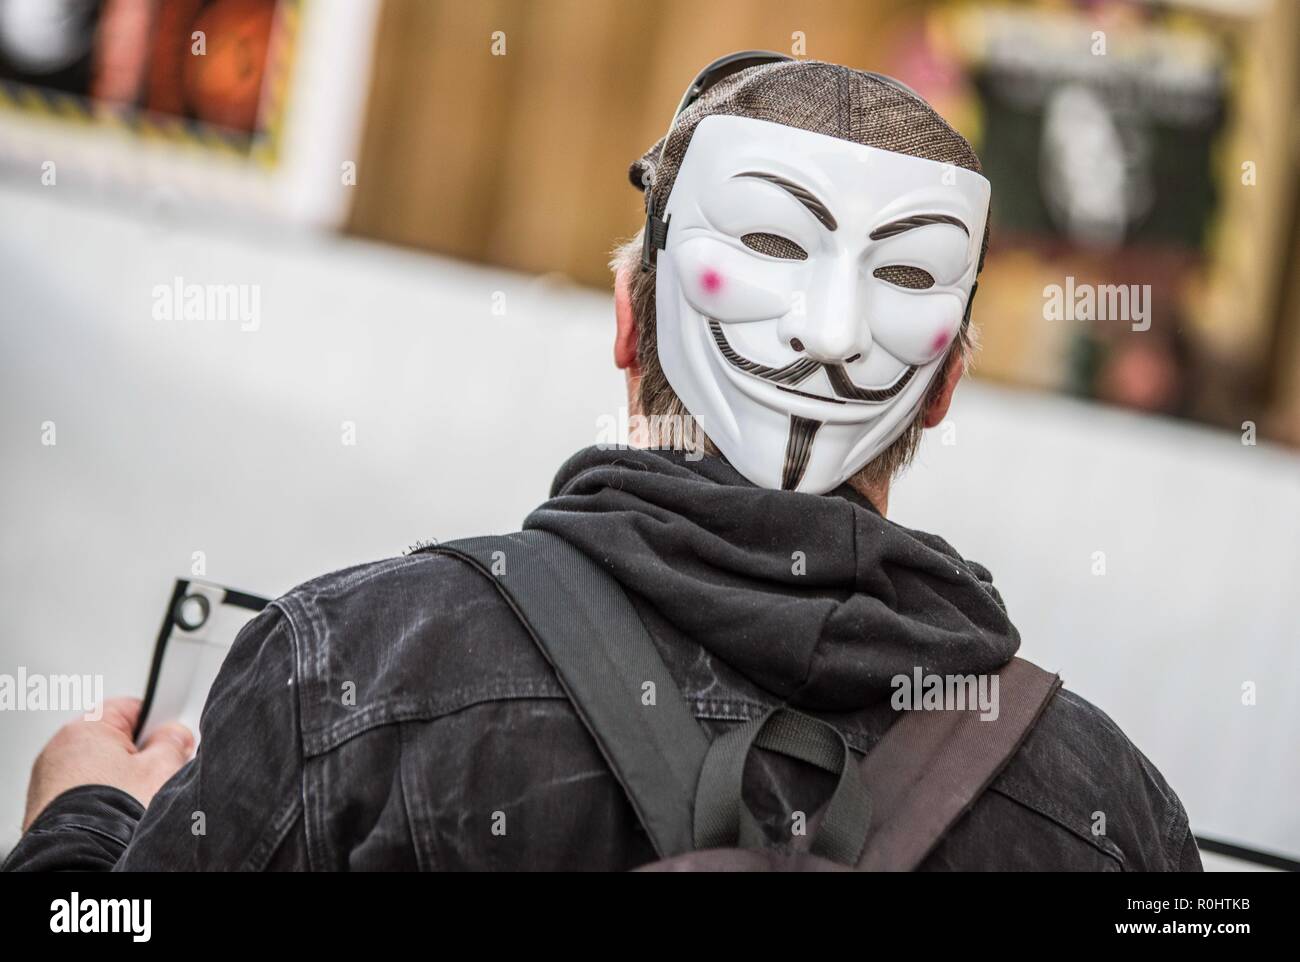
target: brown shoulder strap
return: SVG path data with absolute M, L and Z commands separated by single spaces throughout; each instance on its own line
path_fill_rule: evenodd
M 1014 755 L 1061 684 L 1060 677 L 1016 657 L 998 672 L 998 718 L 981 721 L 980 711 L 909 711 L 896 721 L 862 763 L 863 776 L 873 801 L 873 823 L 858 869 L 870 871 L 910 871 L 917 868 L 951 826 L 967 811 Z

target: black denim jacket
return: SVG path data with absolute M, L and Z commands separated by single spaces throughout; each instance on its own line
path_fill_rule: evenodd
M 203 713 L 201 751 L 154 798 L 147 811 L 123 793 L 100 785 L 72 789 L 46 808 L 10 855 L 6 870 L 628 869 L 655 857 L 629 805 L 542 656 L 496 592 L 467 566 L 443 555 L 415 554 L 351 568 L 307 583 L 281 598 L 244 629 L 228 657 Z M 697 465 L 646 453 L 582 452 L 562 470 L 552 499 L 526 525 L 553 529 L 601 560 L 623 582 L 695 714 L 712 734 L 752 718 L 776 703 L 792 703 L 837 725 L 855 749 L 868 751 L 893 718 L 876 675 L 910 665 L 997 667 L 1019 643 L 985 571 L 933 537 L 888 523 L 857 495 L 821 498 L 755 490 L 714 458 Z M 1057 695 L 1016 757 L 924 863 L 923 870 L 1201 870 L 1184 808 L 1162 777 L 1104 713 L 1067 689 Z M 829 790 L 819 773 L 753 765 L 746 775 L 746 798 L 776 838 L 785 812 L 814 810 Z M 803 546 L 808 582 L 782 582 L 795 543 Z

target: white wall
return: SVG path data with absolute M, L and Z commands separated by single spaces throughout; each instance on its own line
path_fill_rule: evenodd
M 563 458 L 596 439 L 598 417 L 618 412 L 623 384 L 612 366 L 609 298 L 533 279 L 352 241 L 159 224 L 118 209 L 0 186 L 0 672 L 103 673 L 109 693 L 141 693 L 171 579 L 189 574 L 192 551 L 206 552 L 208 580 L 271 595 L 326 570 L 399 552 L 417 539 L 511 530 L 543 496 Z M 1024 651 L 1116 717 L 1178 788 L 1198 830 L 1300 856 L 1297 678 L 1300 616 L 1300 458 L 1224 435 L 1060 400 L 967 384 L 955 407 L 956 445 L 930 444 L 894 496 L 893 515 L 904 523 L 935 530 L 993 571 L 1026 640 Z M 260 284 L 261 328 L 245 333 L 236 321 L 159 321 L 152 316 L 153 288 L 180 276 L 187 282 Z M 17 838 L 27 768 L 46 738 L 68 715 L 0 713 L 0 852 Z M 1259 685 L 1258 705 L 1241 707 L 1240 684 L 1250 679 Z M 343 420 L 356 421 L 358 445 L 340 443 Z M 56 422 L 57 446 L 41 445 L 41 423 Z M 1106 575 L 1091 574 L 1094 550 L 1106 552 Z M 506 293 L 506 316 L 490 311 L 495 291 Z

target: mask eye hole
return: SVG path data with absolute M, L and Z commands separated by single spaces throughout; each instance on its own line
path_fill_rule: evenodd
M 740 240 L 749 248 L 763 254 L 777 258 L 795 260 L 807 260 L 808 254 L 801 246 L 786 238 L 775 234 L 758 232 L 744 234 Z
M 935 281 L 932 275 L 923 269 L 906 265 L 887 265 L 878 268 L 873 272 L 873 276 L 899 287 L 917 290 L 927 289 L 935 285 Z

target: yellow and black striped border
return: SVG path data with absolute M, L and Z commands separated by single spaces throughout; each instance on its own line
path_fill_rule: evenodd
M 148 112 L 134 107 L 97 103 L 85 97 L 0 79 L 0 109 L 61 124 L 115 130 L 140 139 L 190 146 L 203 151 L 253 163 L 264 168 L 274 168 L 279 160 L 300 31 L 302 9 L 309 0 L 278 0 L 269 49 L 259 114 L 262 129 L 252 134 L 218 128 L 199 121 Z

